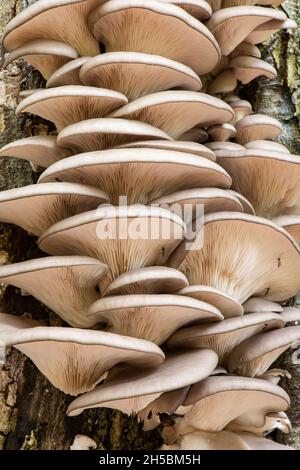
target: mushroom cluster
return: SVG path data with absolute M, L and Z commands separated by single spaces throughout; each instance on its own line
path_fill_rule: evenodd
M 300 159 L 272 139 L 280 134 L 283 126 L 272 117 L 252 113 L 251 104 L 235 94 L 238 80 L 244 85 L 260 75 L 274 77 L 277 71 L 261 60 L 257 44 L 277 30 L 294 26 L 273 0 L 259 2 L 187 0 L 39 0 L 14 18 L 6 27 L 2 41 L 7 52 L 6 65 L 21 57 L 36 68 L 46 80 L 45 88 L 24 92 L 16 113 L 31 113 L 53 122 L 58 135 L 33 136 L 10 143 L 0 150 L 0 156 L 26 159 L 39 174 L 38 184 L 0 192 L 0 221 L 18 225 L 37 238 L 38 247 L 49 256 L 0 267 L 0 282 L 20 288 L 22 293 L 32 295 L 56 313 L 68 326 L 48 326 L 31 319 L 0 313 L 0 361 L 5 362 L 7 348 L 13 346 L 28 356 L 55 387 L 75 397 L 66 413 L 72 417 L 89 408 L 106 407 L 137 415 L 148 431 L 160 425 L 165 449 L 287 449 L 264 436 L 276 429 L 289 433 L 291 424 L 286 413 L 290 397 L 277 383 L 289 372 L 271 367 L 280 354 L 300 341 L 300 326 L 287 326 L 300 320 L 299 311 L 284 304 L 300 290 Z M 162 416 L 172 415 L 165 424 Z

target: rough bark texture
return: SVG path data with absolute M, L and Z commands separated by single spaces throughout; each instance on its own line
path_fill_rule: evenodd
M 120 413 L 107 410 L 89 411 L 76 418 L 65 418 L 66 408 L 71 399 L 51 386 L 27 358 L 13 349 L 9 355 L 7 365 L 0 372 L 0 449 L 68 449 L 76 434 L 86 434 L 96 441 L 99 449 L 156 449 L 161 442 L 158 430 L 145 434 L 134 418 L 127 418 Z M 299 122 L 295 114 L 294 100 L 299 118 L 300 114 L 299 45 L 299 32 L 294 34 L 282 33 L 275 36 L 263 50 L 268 60 L 276 65 L 279 70 L 278 80 L 260 80 L 240 92 L 253 103 L 255 111 L 275 116 L 284 123 L 284 134 L 281 140 L 295 153 L 300 153 L 300 143 Z M 31 116 L 15 116 L 15 109 L 18 103 L 18 93 L 23 89 L 43 86 L 42 81 L 38 74 L 20 60 L 4 70 L 2 67 L 3 57 L 2 53 L 0 67 L 0 147 L 18 138 L 38 134 L 54 132 L 51 124 Z M 3 223 L 0 227 L 0 263 L 19 261 L 39 256 L 34 239 L 20 229 Z M 17 289 L 11 287 L 0 290 L 1 311 L 18 314 L 30 313 L 34 318 L 46 320 L 52 325 L 60 325 L 59 318 L 31 297 L 22 297 Z M 289 413 L 294 426 L 294 431 L 290 437 L 278 436 L 282 440 L 300 449 L 300 381 L 299 366 L 292 365 L 290 352 L 280 362 L 294 375 L 291 382 L 284 384 L 292 398 L 292 406 Z M 26 185 L 36 181 L 37 175 L 32 172 L 29 164 L 20 160 L 4 158 L 0 160 L 0 190 Z M 16 14 L 35 0 L 2 0 L 0 7 L 0 33 L 7 22 Z M 295 19 L 299 18 L 300 6 L 299 0 L 290 0 L 284 3 L 286 11 Z

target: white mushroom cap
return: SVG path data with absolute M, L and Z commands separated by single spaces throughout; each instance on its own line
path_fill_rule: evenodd
M 56 161 L 69 155 L 71 152 L 58 146 L 56 137 L 51 135 L 42 135 L 40 136 L 36 136 L 24 138 L 14 141 L 4 146 L 0 150 L 0 157 L 13 157 L 27 160 L 40 167 L 47 167 Z
M 59 255 L 72 254 L 90 255 L 101 260 L 110 267 L 110 282 L 116 277 L 125 272 L 147 266 L 157 265 L 161 266 L 165 264 L 170 254 L 175 248 L 183 237 L 186 229 L 185 225 L 179 217 L 167 210 L 139 205 L 131 206 L 105 207 L 68 218 L 54 225 L 40 237 L 38 243 L 40 248 L 46 252 Z
M 291 326 L 283 328 L 280 332 L 276 330 L 266 333 L 262 333 L 247 339 L 238 345 L 230 354 L 227 361 L 227 367 L 230 372 L 240 375 L 255 377 L 253 376 L 260 375 L 267 371 L 273 362 L 285 351 L 300 341 L 300 326 Z
M 245 42 L 242 42 L 234 49 L 230 55 L 230 59 L 231 58 L 239 56 L 248 56 L 255 57 L 259 59 L 261 58 L 261 53 L 258 47 L 253 44 Z
M 193 188 L 210 187 L 228 188 L 231 183 L 231 179 L 219 165 L 203 157 L 173 151 L 150 149 L 116 149 L 85 153 L 64 159 L 45 170 L 38 181 L 44 183 L 56 180 L 78 182 L 101 188 L 107 193 L 112 204 L 119 205 L 119 196 L 127 196 L 127 204 L 142 203 L 147 204 L 155 198 L 171 193 L 175 190 L 181 190 Z
M 284 228 L 294 239 L 298 244 L 300 247 L 300 215 L 281 215 L 283 216 L 274 217 L 273 222 Z
M 294 21 L 286 17 L 285 19 L 271 19 L 265 23 L 258 26 L 247 36 L 246 41 L 247 41 L 253 44 L 257 44 L 263 42 L 267 39 L 273 34 L 277 31 L 281 29 L 292 29 L 297 28 L 297 23 Z
M 179 291 L 178 294 L 191 297 L 208 303 L 214 306 L 220 310 L 223 315 L 225 319 L 238 316 L 243 315 L 243 308 L 241 304 L 231 296 L 215 288 L 209 286 L 203 285 L 193 285 L 184 288 Z
M 146 339 L 157 344 L 162 344 L 170 335 L 183 326 L 196 323 L 222 320 L 223 318 L 218 309 L 204 302 L 184 296 L 169 294 L 135 294 L 133 295 L 121 295 L 102 298 L 96 301 L 89 309 L 89 316 L 93 318 L 94 324 L 99 323 L 103 323 L 107 324 L 108 331 L 124 335 Z
M 252 112 L 252 107 L 250 103 L 248 101 L 244 100 L 235 100 L 230 102 L 230 106 L 231 106 L 234 112 L 234 117 L 232 121 L 233 124 L 235 124 L 243 118 L 248 115 Z
M 226 122 L 231 120 L 233 116 L 233 112 L 230 106 L 219 99 L 206 94 L 192 91 L 173 90 L 155 93 L 145 96 L 134 101 L 111 113 L 109 117 L 140 120 L 161 129 L 175 139 L 179 137 L 187 131 L 200 124 L 203 127 Z
M 108 267 L 99 261 L 90 257 L 76 256 L 53 256 L 21 262 L 9 265 L 0 266 L 0 278 L 2 282 L 8 285 L 13 285 L 25 291 L 36 298 L 41 302 L 46 305 L 63 319 L 71 325 L 76 327 L 87 328 L 94 326 L 95 322 L 88 315 L 88 310 L 91 304 L 97 300 L 100 295 L 96 287 L 105 285 L 108 274 Z
M 208 88 L 208 92 L 213 95 L 224 93 L 228 93 L 234 91 L 237 86 L 237 80 L 231 70 L 225 70 L 220 73 L 216 78 L 214 78 Z
M 234 142 L 227 142 L 221 141 L 217 141 L 215 142 L 211 142 L 205 143 L 205 146 L 214 152 L 217 150 L 243 150 L 244 148 L 243 146 Z
M 255 313 L 239 317 L 226 319 L 222 322 L 206 325 L 193 326 L 188 328 L 184 328 L 178 331 L 169 338 L 167 344 L 170 349 L 184 348 L 209 348 L 215 351 L 219 358 L 220 363 L 226 366 L 228 356 L 240 343 L 246 339 L 264 331 L 276 328 L 283 328 L 284 322 L 279 314 L 268 312 L 270 313 Z
M 284 307 L 281 316 L 284 321 L 286 325 L 288 323 L 298 324 L 300 321 L 300 308 L 296 307 Z
M 250 82 L 256 78 L 262 75 L 270 79 L 276 78 L 277 72 L 275 68 L 270 64 L 260 59 L 254 57 L 248 56 L 238 56 L 230 59 L 229 67 L 233 69 L 233 73 L 237 80 L 239 80 L 242 84 L 246 84 Z
M 248 199 L 247 199 L 241 194 L 233 190 L 229 190 L 239 201 L 242 205 L 243 209 L 243 213 L 244 212 L 251 215 L 255 215 L 255 210 L 253 206 Z
M 20 226 L 31 234 L 39 235 L 46 230 L 52 225 L 60 220 L 85 211 L 95 209 L 100 205 L 109 201 L 108 197 L 102 190 L 84 185 L 71 183 L 50 183 L 45 184 L 33 185 L 7 190 L 0 193 L 0 221 L 8 223 L 12 223 Z
M 99 44 L 93 36 L 89 29 L 87 22 L 87 18 L 91 10 L 105 0 L 40 0 L 34 4 L 31 5 L 21 12 L 9 22 L 4 31 L 2 40 L 6 50 L 13 50 L 32 40 L 39 39 L 45 39 L 63 41 L 73 45 L 81 55 L 94 55 L 99 54 Z
M 212 9 L 209 3 L 204 0 L 159 0 L 161 1 L 172 4 L 177 5 L 182 8 L 191 15 L 193 16 L 200 21 L 204 21 L 210 17 L 212 13 Z
M 181 289 L 189 284 L 184 274 L 175 269 L 162 266 L 152 266 L 135 270 L 127 273 L 123 273 L 112 282 L 106 289 L 104 294 L 106 297 L 133 294 L 174 294 Z
M 92 58 L 81 68 L 80 74 L 80 78 L 83 84 L 93 86 L 112 89 L 122 93 L 131 101 L 148 94 L 173 88 L 181 88 L 188 90 L 199 91 L 202 86 L 201 81 L 197 74 L 190 68 L 176 61 L 156 55 L 137 52 L 126 52 L 122 51 L 103 54 Z
M 191 129 L 183 134 L 177 139 L 180 141 L 189 141 L 199 143 L 205 142 L 208 138 L 207 132 L 203 129 L 200 127 L 196 126 Z
M 38 39 L 37 40 L 31 41 L 19 47 L 9 54 L 4 63 L 4 67 L 18 59 L 23 58 L 28 63 L 38 70 L 42 75 L 46 79 L 65 63 L 72 59 L 76 59 L 78 56 L 77 50 L 68 44 L 58 41 Z
M 22 100 L 15 112 L 20 113 L 26 112 L 35 114 L 43 118 L 53 122 L 59 131 L 63 128 L 76 122 L 96 117 L 98 118 L 106 115 L 110 112 L 128 102 L 127 98 L 123 95 L 115 91 L 77 85 L 71 85 L 39 90 Z
M 226 141 L 236 136 L 236 130 L 235 128 L 232 124 L 226 123 L 222 124 L 209 127 L 207 132 L 210 137 L 213 141 Z
M 92 30 L 96 39 L 105 44 L 106 52 L 121 51 L 133 51 L 160 55 L 177 61 L 190 67 L 199 75 L 205 74 L 211 71 L 220 59 L 220 50 L 217 42 L 206 26 L 179 7 L 170 3 L 153 0 L 109 0 L 91 15 Z
M 54 87 L 70 85 L 81 85 L 82 83 L 79 78 L 79 74 L 82 67 L 91 57 L 80 57 L 76 59 L 71 61 L 70 61 L 63 65 L 52 74 L 48 79 L 46 84 L 46 88 L 50 88 Z
M 238 212 L 220 212 L 204 216 L 204 226 L 198 233 L 192 245 L 187 248 L 184 241 L 179 245 L 168 261 L 168 265 L 178 269 L 186 275 L 191 285 L 203 284 L 214 287 L 231 296 L 241 303 L 245 301 L 252 295 L 260 295 L 275 301 L 284 300 L 296 294 L 300 289 L 300 248 L 288 233 L 280 227 L 265 219 Z
M 283 307 L 279 304 L 263 298 L 259 297 L 251 297 L 243 304 L 244 312 L 245 314 L 259 312 L 271 312 L 280 313 L 283 311 Z
M 268 413 L 265 417 L 265 423 L 261 426 L 246 426 L 242 423 L 237 423 L 233 420 L 225 429 L 235 432 L 247 432 L 252 433 L 258 436 L 265 436 L 277 429 L 284 433 L 290 433 L 292 430 L 292 426 L 290 421 L 288 417 L 285 412 L 278 412 L 274 413 Z
M 277 120 L 269 116 L 264 115 L 260 114 L 250 114 L 239 120 L 236 125 L 237 135 L 237 142 L 243 145 L 253 140 L 270 139 L 276 137 L 282 133 L 283 129 L 281 123 Z
M 277 369 L 279 368 L 274 368 L 268 370 L 262 374 L 257 376 L 257 378 L 260 378 L 268 381 L 276 385 L 278 385 L 281 380 L 281 379 L 285 378 L 289 381 L 292 377 L 291 375 L 287 370 Z
M 177 390 L 192 384 L 196 380 L 201 380 L 208 376 L 217 365 L 217 355 L 212 351 L 206 349 L 198 351 L 191 351 L 183 353 L 171 355 L 159 366 L 155 368 L 146 370 L 126 370 L 114 379 L 110 380 L 98 387 L 93 391 L 83 395 L 74 400 L 69 406 L 67 412 L 68 416 L 75 416 L 79 414 L 87 408 L 98 408 L 102 407 L 118 409 L 128 414 L 143 412 L 141 411 L 163 393 Z
M 29 327 L 25 319 L 22 326 L 6 329 L 6 323 L 10 322 L 10 316 L 1 314 L 0 319 L 1 330 L 0 335 L 0 344 L 6 347 L 13 346 L 29 357 L 54 386 L 68 394 L 75 395 L 92 390 L 110 368 L 119 363 L 126 363 L 140 367 L 151 367 L 156 366 L 164 360 L 164 354 L 157 346 L 150 342 L 99 331 L 43 326 Z
M 267 140 L 254 140 L 245 144 L 245 148 L 248 149 L 264 150 L 269 151 L 287 154 L 291 154 L 287 147 L 277 142 L 275 142 Z

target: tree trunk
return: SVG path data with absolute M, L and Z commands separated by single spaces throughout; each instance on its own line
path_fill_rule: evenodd
M 65 412 L 71 398 L 54 388 L 37 370 L 30 360 L 14 349 L 8 355 L 7 365 L 0 371 L 0 449 L 68 449 L 76 434 L 84 434 L 94 439 L 99 449 L 157 449 L 161 443 L 159 430 L 148 433 L 143 432 L 140 424 L 133 418 L 128 418 L 116 411 L 103 410 L 90 410 L 75 418 L 67 418 Z M 279 77 L 275 80 L 261 80 L 241 91 L 254 106 L 255 111 L 275 116 L 284 123 L 284 134 L 281 140 L 295 153 L 299 152 L 300 139 L 298 118 L 294 116 L 295 110 L 292 99 L 297 103 L 298 112 L 300 115 L 300 82 L 296 80 L 299 63 L 299 34 L 280 33 L 273 38 L 264 50 L 264 55 L 279 68 Z M 18 103 L 18 93 L 23 89 L 34 88 L 44 86 L 40 76 L 20 60 L 3 70 L 3 52 L 0 67 L 0 147 L 19 138 L 39 134 L 54 132 L 53 125 L 39 118 L 23 115 L 15 117 L 15 110 Z M 29 236 L 22 230 L 7 224 L 0 224 L 0 263 L 20 261 L 40 256 L 34 238 Z M 12 287 L 0 289 L 1 311 L 16 314 L 31 314 L 36 319 L 41 319 L 52 325 L 60 325 L 60 319 L 37 301 L 29 296 L 22 297 L 20 291 Z M 4 190 L 33 183 L 37 181 L 37 174 L 33 173 L 28 163 L 19 159 L 3 158 L 0 161 L 0 189 Z M 300 449 L 300 408 L 299 393 L 300 383 L 299 368 L 292 365 L 288 352 L 282 361 L 287 369 L 293 374 L 293 379 L 286 386 L 293 400 L 290 415 L 295 429 L 291 436 L 284 438 L 286 442 Z M 0 34 L 9 20 L 36 0 L 2 0 L 0 7 Z M 293 19 L 299 18 L 299 0 L 285 1 L 285 8 Z

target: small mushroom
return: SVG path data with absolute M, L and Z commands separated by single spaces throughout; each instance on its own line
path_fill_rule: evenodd
M 0 343 L 5 348 L 13 346 L 30 358 L 38 368 L 56 388 L 70 395 L 77 395 L 91 390 L 104 378 L 104 374 L 115 365 L 124 362 L 133 366 L 142 367 L 145 374 L 145 368 L 150 367 L 150 371 L 164 360 L 164 355 L 161 349 L 148 341 L 135 339 L 100 331 L 86 330 L 74 328 L 39 326 L 30 327 L 24 319 L 22 326 L 11 327 L 10 322 L 13 316 L 1 314 L 0 319 Z
M 40 39 L 31 41 L 19 47 L 11 52 L 6 59 L 4 63 L 4 67 L 10 64 L 14 61 L 21 58 L 38 70 L 46 80 L 58 69 L 67 62 L 78 57 L 78 53 L 73 47 L 68 44 L 59 41 Z
M 283 216 L 278 216 L 273 219 L 273 222 L 284 228 L 294 239 L 298 244 L 300 247 L 300 215 L 281 215 Z
M 283 307 L 279 304 L 263 298 L 259 297 L 250 297 L 243 305 L 245 315 L 246 314 L 250 313 L 263 312 L 271 312 L 280 313 L 283 311 Z
M 21 227 L 31 234 L 40 235 L 52 225 L 60 220 L 85 211 L 95 209 L 100 205 L 109 201 L 108 197 L 102 190 L 84 185 L 71 183 L 48 183 L 46 184 L 32 185 L 8 190 L 0 192 L 0 219 L 2 222 L 15 224 Z
M 158 404 L 157 400 L 161 394 L 181 389 L 190 385 L 196 380 L 202 380 L 206 377 L 215 369 L 218 360 L 216 354 L 210 350 L 204 349 L 204 350 L 184 352 L 168 356 L 166 360 L 160 366 L 149 369 L 126 369 L 114 378 L 99 386 L 94 390 L 75 399 L 69 406 L 67 412 L 67 416 L 76 416 L 86 409 L 93 408 L 111 408 L 120 410 L 128 415 L 133 414 L 143 415 L 143 411 L 146 407 L 151 418 L 151 403 L 155 400 L 156 408 Z M 169 404 L 164 401 L 168 412 L 169 408 Z
M 184 328 L 178 331 L 168 340 L 167 345 L 170 349 L 193 348 L 209 348 L 215 351 L 218 355 L 220 364 L 226 366 L 228 357 L 233 350 L 243 341 L 263 331 L 271 330 L 277 328 L 283 328 L 284 324 L 283 320 L 279 314 L 268 312 L 270 313 L 255 313 L 239 317 L 226 319 L 224 321 L 213 324 L 200 325 Z
M 84 85 L 106 88 L 112 89 L 122 93 L 131 101 L 148 94 L 166 90 L 173 88 L 181 88 L 188 90 L 199 91 L 202 86 L 201 81 L 197 74 L 190 68 L 178 62 L 157 55 L 134 52 L 126 52 L 122 51 L 103 54 L 92 58 L 81 68 L 80 75 L 80 79 Z
M 231 53 L 229 58 L 233 58 L 239 56 L 248 56 L 255 57 L 259 59 L 261 58 L 261 53 L 258 47 L 253 44 L 245 42 L 241 42 Z
M 106 52 L 125 51 L 131 51 L 155 54 L 175 60 L 190 67 L 199 75 L 209 73 L 215 66 L 220 58 L 220 51 L 217 41 L 208 29 L 204 25 L 181 8 L 168 2 L 152 0 L 110 0 L 95 10 L 91 16 L 92 31 L 96 39 L 105 44 Z
M 297 23 L 289 18 L 282 19 L 274 18 L 276 19 L 271 19 L 255 28 L 246 38 L 246 41 L 253 44 L 257 44 L 265 41 L 273 34 L 277 31 L 283 29 L 292 29 L 297 28 Z
M 233 112 L 230 106 L 219 99 L 199 92 L 176 90 L 155 93 L 145 96 L 134 101 L 111 113 L 109 117 L 140 120 L 159 128 L 170 135 L 172 138 L 176 139 L 195 126 L 200 125 L 203 127 L 219 124 L 230 121 L 233 116 Z
M 0 266 L 0 278 L 2 282 L 8 285 L 13 285 L 33 296 L 46 305 L 64 320 L 74 327 L 89 328 L 96 325 L 92 318 L 88 316 L 88 309 L 100 296 L 98 289 L 105 287 L 108 274 L 108 267 L 97 260 L 89 257 L 77 256 L 53 256 L 16 263 L 9 265 Z
M 277 72 L 275 68 L 270 64 L 260 59 L 254 57 L 248 56 L 238 56 L 231 59 L 229 63 L 229 67 L 232 68 L 234 76 L 238 80 L 243 84 L 247 84 L 256 78 L 262 75 L 270 79 L 276 78 Z
M 281 134 L 283 130 L 281 123 L 277 120 L 269 116 L 264 115 L 260 114 L 251 114 L 244 117 L 238 121 L 236 125 L 237 135 L 237 143 L 244 145 L 252 140 L 269 139 L 274 138 Z
M 182 8 L 187 12 L 198 20 L 200 21 L 204 21 L 208 19 L 211 15 L 212 13 L 212 9 L 209 3 L 204 0 L 159 0 L 167 3 L 177 5 Z
M 209 127 L 207 131 L 210 138 L 214 141 L 226 141 L 236 136 L 236 130 L 235 128 L 232 124 L 226 123 L 222 124 L 221 124 Z
M 281 379 L 285 378 L 288 380 L 290 380 L 292 376 L 291 375 L 288 371 L 280 369 L 275 368 L 267 370 L 264 374 L 262 374 L 257 376 L 257 378 L 260 378 L 268 381 L 276 385 L 278 385 L 281 380 Z
M 251 215 L 255 215 L 255 210 L 252 204 L 241 194 L 233 190 L 230 190 L 231 193 L 238 199 L 241 204 L 243 208 L 243 212 Z
M 300 321 L 300 309 L 295 307 L 285 307 L 282 312 L 281 315 L 282 319 L 284 320 L 285 324 L 289 323 L 290 324 L 298 324 Z
M 51 88 L 60 86 L 75 85 L 83 85 L 79 77 L 79 74 L 82 67 L 91 57 L 80 57 L 76 59 L 68 62 L 64 65 L 57 69 L 48 79 L 46 84 L 46 88 Z
M 40 90 L 23 99 L 17 108 L 16 113 L 31 113 L 53 122 L 59 131 L 63 128 L 71 124 L 87 119 L 104 116 L 115 109 L 129 102 L 125 96 L 117 92 L 110 90 L 91 87 L 70 85 Z
M 224 70 L 226 71 L 222 71 L 216 78 L 215 77 L 209 86 L 208 89 L 209 94 L 213 95 L 225 93 L 229 93 L 233 91 L 234 91 L 237 86 L 237 80 L 232 71 L 230 70 Z
M 207 132 L 199 126 L 196 126 L 191 129 L 183 134 L 177 139 L 180 141 L 189 141 L 199 143 L 205 142 L 208 138 Z
M 290 421 L 286 413 L 282 412 L 278 412 L 274 413 L 268 413 L 265 417 L 265 423 L 261 426 L 244 426 L 243 423 L 236 423 L 233 420 L 225 429 L 235 432 L 246 432 L 254 434 L 258 436 L 265 436 L 278 429 L 282 432 L 286 434 L 292 432 L 292 426 Z
M 214 152 L 217 150 L 243 150 L 244 148 L 243 146 L 234 142 L 225 141 L 227 142 L 221 141 L 217 141 L 215 142 L 211 142 L 205 143 L 205 146 Z
M 267 140 L 254 140 L 245 144 L 245 148 L 248 149 L 262 150 L 275 152 L 287 154 L 291 154 L 287 147 L 277 142 L 275 142 Z

